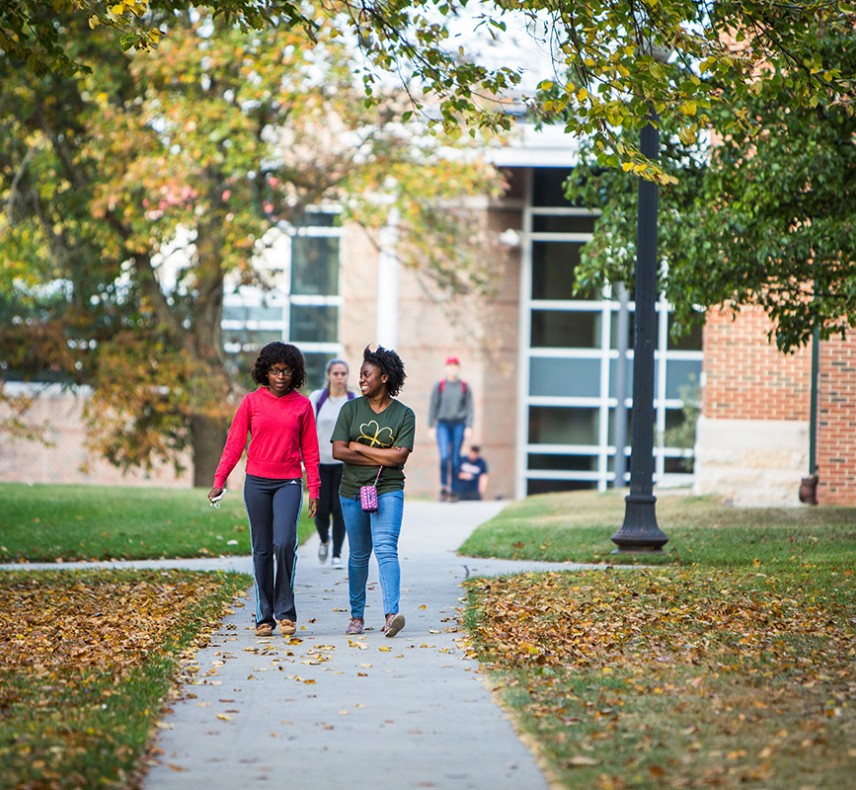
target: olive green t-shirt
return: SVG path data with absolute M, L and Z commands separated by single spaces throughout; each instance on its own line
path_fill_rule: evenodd
M 399 447 L 413 449 L 415 437 L 415 413 L 395 398 L 384 411 L 378 414 L 373 411 L 365 397 L 359 397 L 343 404 L 331 437 L 331 441 L 356 441 L 372 446 L 384 448 Z M 378 472 L 378 466 L 362 466 L 345 463 L 340 489 L 341 497 L 357 497 L 361 486 L 373 484 Z M 378 482 L 378 493 L 382 494 L 404 489 L 405 476 L 402 467 L 385 466 Z

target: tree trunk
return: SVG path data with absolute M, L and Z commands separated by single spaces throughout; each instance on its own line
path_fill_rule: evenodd
M 193 486 L 209 489 L 213 483 L 213 479 L 225 442 L 227 430 L 205 416 L 197 415 L 191 418 L 191 426 L 193 461 Z

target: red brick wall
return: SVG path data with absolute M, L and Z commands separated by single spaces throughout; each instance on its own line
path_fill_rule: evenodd
M 746 308 L 736 315 L 731 311 L 709 311 L 703 340 L 705 383 L 703 394 L 703 414 L 711 419 L 808 420 L 810 401 L 811 354 L 808 348 L 786 356 L 777 350 L 774 343 L 766 339 L 771 324 L 762 309 Z
M 728 310 L 711 311 L 708 315 L 704 336 L 704 366 L 705 382 L 702 399 L 702 414 L 709 419 L 810 421 L 811 349 L 806 347 L 793 354 L 783 354 L 766 338 L 771 324 L 761 309 L 747 308 L 736 314 Z M 819 358 L 816 462 L 819 474 L 818 500 L 821 505 L 856 505 L 856 333 L 846 340 L 836 339 L 821 342 Z
M 819 362 L 817 463 L 820 481 L 818 489 L 818 499 L 823 504 L 856 505 L 856 337 L 852 336 L 845 341 L 837 338 L 821 343 Z

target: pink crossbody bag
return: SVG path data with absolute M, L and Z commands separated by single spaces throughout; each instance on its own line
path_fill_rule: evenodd
M 378 499 L 377 484 L 384 466 L 380 466 L 374 483 L 375 484 L 362 486 L 360 489 L 360 501 L 362 510 L 370 513 L 378 511 Z

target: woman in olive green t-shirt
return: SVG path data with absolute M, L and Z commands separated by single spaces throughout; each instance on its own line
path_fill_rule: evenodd
M 369 560 L 373 550 L 377 559 L 385 615 L 383 633 L 392 638 L 404 627 L 405 617 L 399 611 L 400 587 L 400 568 L 398 554 L 398 542 L 403 516 L 404 492 L 404 465 L 413 447 L 415 435 L 415 416 L 413 410 L 395 399 L 406 377 L 403 363 L 394 351 L 379 346 L 373 352 L 366 346 L 359 375 L 361 396 L 343 405 L 331 438 L 333 458 L 345 462 L 340 494 L 348 538 L 349 552 L 348 568 L 351 617 L 346 634 L 364 633 L 364 616 Z M 376 482 L 378 490 L 378 511 L 366 512 L 361 509 L 359 488 Z

